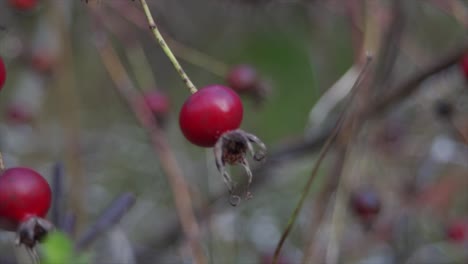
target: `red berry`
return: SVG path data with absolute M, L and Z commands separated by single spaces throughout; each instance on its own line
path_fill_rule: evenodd
M 52 193 L 48 183 L 39 173 L 31 169 L 23 167 L 5 169 L 0 176 L 0 217 L 13 221 L 18 224 L 26 221 L 31 217 L 37 217 L 44 218 L 48 212 L 51 202 Z
M 464 55 L 460 61 L 460 64 L 459 64 L 463 74 L 466 79 L 468 79 L 468 54 Z
M 151 91 L 145 94 L 144 97 L 145 102 L 154 115 L 164 115 L 168 113 L 170 109 L 170 102 L 168 97 L 164 93 L 154 90 L 156 91 Z
M 31 10 L 35 8 L 37 4 L 37 0 L 10 0 L 10 5 L 16 9 L 22 11 L 27 11 Z
M 228 74 L 226 80 L 228 86 L 239 93 L 244 92 L 256 90 L 255 89 L 257 85 L 258 77 L 256 70 L 252 67 L 248 65 L 238 65 L 231 69 Z
M 55 65 L 55 61 L 51 56 L 37 52 L 37 53 L 32 54 L 31 59 L 31 66 L 37 71 L 41 73 L 50 73 L 53 69 Z
M 212 85 L 206 87 L 191 95 L 185 102 L 180 112 L 179 119 L 179 125 L 185 137 L 193 144 L 203 147 L 212 147 L 223 133 L 239 128 L 243 117 L 243 106 L 240 98 L 234 91 L 227 87 L 220 85 Z
M 33 115 L 31 111 L 27 110 L 23 107 L 17 104 L 12 104 L 7 107 L 6 112 L 6 118 L 9 123 L 14 124 L 22 124 L 29 123 L 34 119 Z
M 0 90 L 2 89 L 5 83 L 7 75 L 6 68 L 4 64 L 3 60 L 0 56 Z
M 362 188 L 352 193 L 351 198 L 351 205 L 352 209 L 357 216 L 361 218 L 361 220 L 368 221 L 372 221 L 376 215 L 377 216 L 380 211 L 381 207 L 381 203 L 379 197 L 375 191 L 369 188 Z
M 455 242 L 461 242 L 465 241 L 468 237 L 468 223 L 465 221 L 453 221 L 449 226 L 446 231 L 448 239 Z

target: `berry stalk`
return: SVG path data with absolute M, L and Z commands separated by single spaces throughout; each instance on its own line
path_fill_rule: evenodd
M 161 34 L 155 22 L 146 0 L 140 0 L 142 6 L 145 14 L 147 18 L 150 28 L 155 38 L 164 52 L 170 60 L 183 81 L 190 91 L 193 94 L 197 92 L 197 89 L 193 83 L 185 72 L 175 56 L 174 55 Z
M 5 168 L 3 157 L 2 152 L 0 152 L 0 172 L 2 172 L 6 169 Z

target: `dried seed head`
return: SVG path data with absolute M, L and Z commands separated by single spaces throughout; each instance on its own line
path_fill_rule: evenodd
M 230 202 L 234 207 L 240 202 L 241 198 L 234 194 L 234 190 L 235 184 L 226 170 L 226 164 L 232 165 L 236 165 L 240 164 L 245 169 L 248 179 L 245 196 L 247 200 L 252 197 L 249 189 L 253 176 L 249 165 L 247 161 L 247 153 L 249 152 L 255 161 L 260 161 L 264 159 L 266 154 L 266 147 L 263 142 L 254 135 L 246 132 L 240 129 L 235 130 L 229 131 L 222 134 L 215 145 L 214 149 L 216 164 L 217 168 L 223 176 L 231 196 L 230 198 Z M 259 148 L 256 152 L 253 147 L 252 143 L 255 143 Z

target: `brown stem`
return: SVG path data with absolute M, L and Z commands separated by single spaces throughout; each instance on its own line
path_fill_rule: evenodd
M 4 161 L 2 152 L 0 152 L 0 172 L 3 172 L 5 169 Z
M 49 9 L 51 21 L 58 33 L 60 40 L 60 46 L 61 50 L 57 67 L 54 73 L 54 86 L 60 109 L 59 113 L 59 117 L 64 130 L 66 144 L 64 149 L 65 155 L 64 159 L 68 173 L 67 174 L 70 180 L 70 186 L 74 186 L 70 190 L 70 204 L 77 217 L 77 229 L 80 230 L 82 224 L 86 221 L 87 215 L 82 197 L 85 187 L 85 179 L 83 176 L 82 160 L 80 154 L 80 127 L 79 102 L 77 92 L 73 66 L 73 51 L 70 34 L 67 21 L 64 10 L 54 1 L 50 0 L 49 3 L 51 8 Z
M 194 258 L 196 263 L 206 263 L 205 257 L 200 240 L 200 232 L 198 224 L 192 208 L 191 199 L 188 185 L 185 180 L 181 169 L 178 164 L 175 156 L 163 132 L 159 128 L 156 122 L 151 118 L 151 112 L 146 105 L 141 106 L 138 99 L 141 96 L 134 87 L 126 71 L 116 53 L 112 47 L 108 42 L 104 34 L 100 32 L 100 38 L 94 40 L 102 61 L 115 85 L 116 90 L 126 102 L 140 124 L 147 132 L 162 167 L 168 179 L 172 192 L 180 222 L 187 238 Z

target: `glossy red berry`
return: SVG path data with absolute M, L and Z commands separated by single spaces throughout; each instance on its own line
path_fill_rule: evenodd
M 468 237 L 468 222 L 464 221 L 453 221 L 448 227 L 446 231 L 446 232 L 448 239 L 454 242 L 461 242 L 465 241 Z
M 5 83 L 7 75 L 6 68 L 2 58 L 0 56 L 0 90 L 2 89 Z
M 151 110 L 153 114 L 158 115 L 166 115 L 170 110 L 170 101 L 167 95 L 159 91 L 155 90 L 144 94 L 144 100 L 149 109 Z
M 362 188 L 357 190 L 351 194 L 351 207 L 353 211 L 361 220 L 368 221 L 372 221 L 379 213 L 381 208 L 381 204 L 380 199 L 376 192 L 370 188 Z
M 203 147 L 213 147 L 223 133 L 233 130 L 238 129 L 242 121 L 243 115 L 243 106 L 240 98 L 234 91 L 227 87 L 220 85 L 212 85 L 201 89 L 189 97 L 185 102 L 180 112 L 179 119 L 179 124 L 183 134 L 193 144 Z
M 465 55 L 465 57 L 464 55 L 460 61 L 459 65 L 464 76 L 468 81 L 468 54 Z
M 246 65 L 239 65 L 234 67 L 229 71 L 227 76 L 226 81 L 229 87 L 238 92 L 241 93 L 250 91 L 251 93 L 256 88 L 258 81 L 258 77 L 257 72 L 252 66 Z
M 49 185 L 45 179 L 38 173 L 31 169 L 23 167 L 8 168 L 0 174 L 0 217 L 8 219 L 18 224 L 26 221 L 31 217 L 37 217 L 44 218 L 50 208 L 52 195 Z
M 37 0 L 9 0 L 10 5 L 14 8 L 20 11 L 29 11 L 33 9 L 37 6 Z

